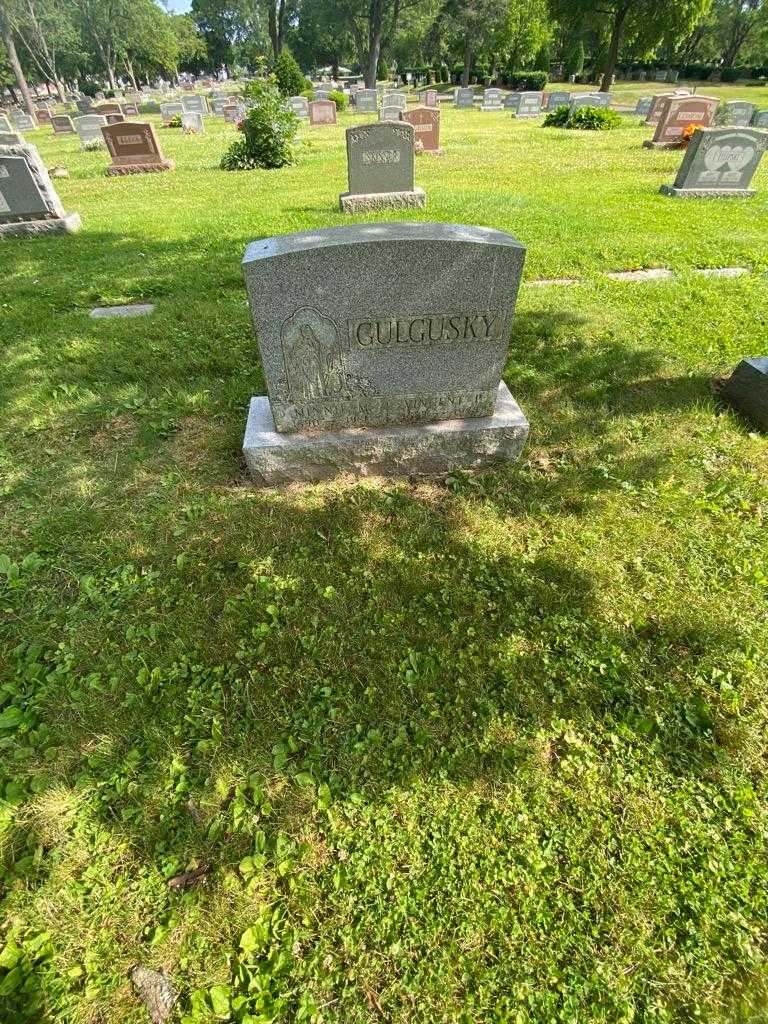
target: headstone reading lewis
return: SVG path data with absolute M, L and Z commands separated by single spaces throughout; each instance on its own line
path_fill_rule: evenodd
M 174 166 L 172 162 L 165 159 L 160 149 L 153 127 L 149 123 L 129 122 L 102 127 L 102 133 L 113 162 L 106 170 L 107 176 L 157 172 L 171 170 Z

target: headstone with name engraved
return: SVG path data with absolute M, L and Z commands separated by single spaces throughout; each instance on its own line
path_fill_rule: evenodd
M 720 398 L 737 410 L 760 429 L 768 432 L 768 356 L 744 358 L 736 368 L 730 378 L 724 381 L 719 393 Z
M 4 112 L 0 112 L 0 132 L 11 132 L 12 128 L 11 124 L 7 116 Z
M 753 119 L 753 126 L 759 128 L 768 128 L 768 109 L 764 109 L 762 110 L 756 110 Z
M 387 208 L 425 208 L 426 196 L 423 189 L 414 186 L 414 127 L 406 122 L 381 121 L 347 129 L 346 134 L 348 173 L 348 191 L 340 196 L 340 209 L 346 213 L 356 213 Z
M 401 119 L 403 112 L 400 107 L 389 105 L 383 105 L 379 111 L 379 121 L 398 121 Z
M 405 94 L 397 91 L 385 91 L 382 96 L 382 106 L 393 106 L 398 108 L 399 110 L 404 111 L 407 106 L 407 98 Z
M 569 91 L 554 91 L 548 94 L 546 108 L 549 111 L 554 110 L 559 106 L 566 106 L 570 104 L 571 94 Z
M 686 152 L 673 185 L 660 188 L 663 194 L 683 198 L 748 198 L 757 194 L 750 186 L 755 172 L 768 145 L 768 134 L 749 127 L 723 126 L 713 128 L 697 129 L 689 141 Z
M 293 112 L 297 117 L 305 119 L 309 117 L 309 104 L 307 98 L 300 95 L 289 97 L 288 101 L 288 105 Z
M 164 102 L 160 104 L 160 110 L 163 126 L 167 127 L 175 117 L 180 117 L 184 112 L 183 105 L 179 102 Z
M 182 132 L 185 134 L 200 134 L 204 132 L 204 119 L 203 115 L 196 111 L 188 111 L 182 114 Z
M 94 112 L 106 116 L 109 114 L 121 114 L 122 110 L 120 103 L 112 101 L 100 103 L 98 107 L 94 108 Z
M 611 96 L 607 93 L 597 92 L 589 93 L 590 105 L 599 108 L 609 108 L 611 105 Z
M 29 114 L 25 111 L 17 110 L 12 110 L 10 114 L 10 119 L 14 128 L 20 131 L 30 131 L 38 128 L 37 120 L 34 116 Z
M 661 107 L 659 119 L 652 139 L 644 141 L 643 146 L 647 148 L 672 148 L 680 145 L 686 128 L 691 125 L 708 128 L 713 122 L 719 101 L 715 98 L 698 95 L 696 96 L 674 96 L 666 98 Z
M 542 108 L 542 92 L 530 91 L 532 92 L 522 92 L 520 95 L 520 101 L 516 116 L 522 119 L 540 117 Z
M 166 171 L 172 169 L 174 164 L 163 156 L 152 125 L 148 123 L 134 122 L 124 122 L 117 124 L 107 125 L 101 129 L 108 150 L 112 158 L 112 163 L 106 170 L 107 176 L 125 175 Z
M 223 116 L 223 109 L 226 104 L 226 97 L 214 96 L 211 100 L 211 106 L 213 114 L 219 116 Z
M 316 99 L 309 103 L 309 122 L 311 126 L 323 126 L 336 124 L 336 105 L 335 101 L 328 99 Z
M 77 109 L 83 114 L 88 114 L 92 112 L 94 105 L 92 99 L 87 96 L 81 96 L 76 102 Z
M 644 118 L 648 116 L 653 98 L 654 97 L 642 97 L 638 99 L 634 114 Z
M 327 88 L 319 88 L 314 90 L 314 95 L 313 93 L 314 100 L 326 100 L 329 98 L 329 94 L 331 90 Z
M 465 87 L 461 87 L 456 90 L 454 103 L 456 108 L 461 109 L 472 109 L 474 106 L 475 91 L 471 88 Z
M 519 91 L 515 91 L 505 96 L 503 104 L 504 109 L 512 112 L 516 114 L 519 109 L 522 93 Z
M 22 145 L 26 143 L 23 137 L 19 132 L 13 131 L 6 132 L 0 131 L 0 146 Z
M 440 146 L 440 109 L 423 106 L 414 108 L 402 114 L 402 121 L 412 125 L 414 129 L 414 150 L 416 154 L 435 155 L 441 155 L 443 151 Z
M 126 102 L 122 104 L 122 113 L 127 118 L 134 118 L 139 116 L 139 110 L 136 102 Z
M 376 89 L 361 89 L 356 92 L 355 97 L 355 109 L 357 113 L 374 114 L 378 112 L 378 94 Z
M 735 100 L 737 101 L 729 101 L 723 104 L 724 114 L 724 123 L 729 125 L 738 126 L 747 126 L 751 124 L 756 110 L 756 105 L 747 101 Z
M 661 93 L 653 96 L 652 100 L 646 121 L 646 125 L 654 125 L 658 124 L 664 100 L 674 95 L 674 93 Z
M 55 134 L 71 134 L 75 132 L 72 118 L 67 115 L 63 114 L 61 115 L 53 115 L 51 119 L 52 126 Z
M 268 395 L 251 399 L 243 449 L 247 466 L 257 484 L 323 479 L 347 472 L 359 474 L 435 475 L 459 469 L 479 468 L 518 457 L 528 432 L 528 424 L 501 377 L 508 351 L 513 316 L 526 248 L 505 232 L 475 226 L 423 223 L 389 223 L 322 229 L 253 242 L 246 250 L 243 269 Z M 407 126 L 373 125 L 378 129 L 402 130 Z
M 427 89 L 420 94 L 421 104 L 427 107 L 437 108 L 439 104 L 437 89 Z
M 77 213 L 66 214 L 45 167 L 36 148 L 21 141 L 11 143 L 0 145 L 0 237 L 13 236 L 29 236 L 54 233 L 65 233 L 77 231 L 82 224 Z
M 181 98 L 181 103 L 184 113 L 197 113 L 204 117 L 209 114 L 209 109 L 207 100 L 205 96 L 198 94 L 186 95 Z
M 46 105 L 41 105 L 34 110 L 38 125 L 50 124 L 51 120 L 51 113 Z
M 237 103 L 231 104 L 227 103 L 223 109 L 223 115 L 226 123 L 237 123 L 246 115 L 246 109 L 244 105 Z
M 504 95 L 501 89 L 495 88 L 488 88 L 483 91 L 481 106 L 481 111 L 498 112 L 503 111 L 503 101 Z
M 94 114 L 87 114 L 73 119 L 73 124 L 82 145 L 98 140 L 100 144 L 104 145 L 104 138 L 101 130 L 107 123 L 105 116 Z

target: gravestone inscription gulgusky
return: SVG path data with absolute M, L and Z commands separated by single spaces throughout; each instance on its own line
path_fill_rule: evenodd
M 244 444 L 245 463 L 259 483 L 320 479 L 346 471 L 357 473 L 434 474 L 458 468 L 471 468 L 518 456 L 529 427 L 501 377 L 508 350 L 512 320 L 526 248 L 505 232 L 472 226 L 422 223 L 386 223 L 316 230 L 253 242 L 246 251 L 243 268 L 269 398 L 252 398 Z

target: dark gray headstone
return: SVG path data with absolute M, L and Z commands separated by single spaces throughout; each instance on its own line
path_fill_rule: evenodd
M 349 195 L 367 195 L 379 193 L 408 192 L 414 190 L 414 130 L 412 126 L 399 121 L 395 122 L 381 122 L 347 129 L 346 133 L 348 168 Z
M 519 105 L 516 114 L 517 118 L 534 118 L 541 115 L 542 96 L 542 92 L 521 92 Z
M 648 96 L 638 99 L 635 111 L 635 114 L 644 118 L 648 116 L 650 110 L 653 97 Z
M 358 113 L 376 113 L 378 109 L 378 95 L 376 89 L 360 89 L 355 94 L 355 107 Z
M 505 97 L 503 105 L 505 110 L 511 111 L 516 113 L 519 109 L 522 93 L 518 91 L 509 94 Z
M 488 111 L 499 111 L 503 110 L 503 103 L 504 95 L 501 89 L 495 88 L 489 88 L 484 90 L 482 98 L 481 110 Z
M 289 97 L 288 104 L 289 106 L 296 116 L 303 118 L 309 118 L 309 103 L 306 97 L 300 95 Z
M 571 97 L 571 93 L 568 91 L 554 91 L 548 95 L 547 102 L 547 110 L 555 110 L 558 106 L 569 105 Z
M 468 109 L 474 107 L 474 90 L 470 88 L 457 88 L 455 96 L 455 108 Z
M 706 196 L 727 197 L 747 197 L 755 194 L 750 187 L 753 176 L 768 145 L 768 134 L 751 128 L 725 126 L 695 131 L 690 141 L 673 186 L 661 186 L 664 194 L 686 197 Z
M 725 123 L 729 125 L 740 126 L 747 126 L 751 124 L 756 108 L 755 104 L 745 101 L 736 100 L 724 103 L 725 115 Z
M 753 126 L 759 128 L 768 128 L 768 108 L 763 110 L 756 110 L 753 120 Z
M 31 235 L 44 233 L 74 231 L 80 227 L 80 219 L 77 214 L 67 215 L 54 188 L 44 164 L 34 146 L 23 144 L 0 145 L 0 235 Z
M 763 431 L 768 431 L 768 357 L 755 357 L 745 359 L 737 366 L 732 375 L 725 383 L 720 393 L 722 398 L 752 421 Z

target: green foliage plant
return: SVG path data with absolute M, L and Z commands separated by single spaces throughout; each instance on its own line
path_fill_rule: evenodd
M 299 124 L 297 117 L 286 105 L 283 98 L 272 83 L 266 82 L 249 83 L 247 95 L 252 106 L 238 127 L 243 136 L 235 140 L 222 156 L 220 165 L 223 170 L 276 169 L 292 163 L 294 158 L 292 146 Z

